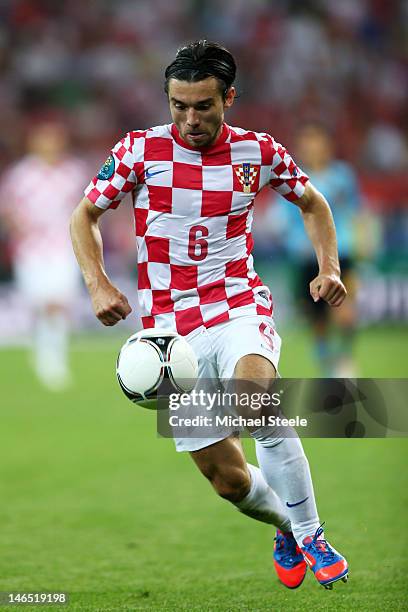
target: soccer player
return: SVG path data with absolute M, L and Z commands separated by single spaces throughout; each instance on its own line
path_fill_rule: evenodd
M 277 212 L 285 228 L 285 244 L 298 273 L 295 284 L 296 297 L 310 323 L 314 334 L 316 354 L 322 374 L 329 377 L 356 377 L 356 371 L 352 352 L 356 321 L 356 310 L 353 290 L 356 286 L 354 267 L 356 252 L 356 229 L 359 212 L 359 189 L 354 171 L 346 162 L 334 158 L 334 143 L 329 130 L 324 124 L 317 122 L 303 124 L 298 133 L 298 151 L 302 164 L 314 186 L 327 198 L 330 203 L 335 222 L 341 270 L 348 288 L 348 298 L 339 309 L 333 309 L 322 299 L 315 305 L 307 298 L 306 289 L 309 283 L 317 275 L 317 268 L 313 250 L 305 234 L 301 216 L 295 207 L 284 206 L 281 202 L 277 202 Z
M 71 227 L 73 245 L 89 291 L 95 314 L 104 325 L 110 326 L 127 317 L 131 311 L 127 298 L 112 284 L 105 271 L 98 219 L 107 209 L 116 208 L 127 192 L 133 196 L 138 259 L 138 292 L 144 328 L 172 328 L 188 339 L 199 358 L 199 376 L 205 378 L 273 380 L 277 375 L 280 340 L 273 323 L 271 294 L 253 268 L 251 228 L 254 197 L 267 184 L 300 209 L 319 263 L 319 273 L 309 286 L 313 301 L 325 300 L 333 308 L 343 303 L 346 291 L 341 281 L 334 224 L 328 204 L 282 146 L 269 135 L 232 127 L 224 123 L 224 112 L 234 103 L 236 66 L 233 56 L 220 45 L 202 40 L 181 48 L 165 73 L 165 86 L 173 123 L 139 131 L 131 131 L 115 145 L 100 171 L 85 190 L 85 196 L 73 213 Z M 328 587 L 338 580 L 347 578 L 347 561 L 324 539 L 317 512 L 309 465 L 298 437 L 281 437 L 272 427 L 262 427 L 251 432 L 254 439 L 260 468 L 247 464 L 238 437 L 228 434 L 223 438 L 183 438 L 175 440 L 177 451 L 189 451 L 200 471 L 208 478 L 218 494 L 249 516 L 278 527 L 274 552 L 275 566 L 280 580 L 289 588 L 297 587 L 303 581 L 308 563 L 319 582 Z
M 55 391 L 63 390 L 70 382 L 70 372 L 68 362 L 68 337 L 70 321 L 69 312 L 80 288 L 80 276 L 72 250 L 67 228 L 73 207 L 71 202 L 81 194 L 86 175 L 84 164 L 68 154 L 68 136 L 66 128 L 59 118 L 49 116 L 35 119 L 28 129 L 27 154 L 4 172 L 0 186 L 0 215 L 6 226 L 12 247 L 14 275 L 17 288 L 25 307 L 29 310 L 33 328 L 33 364 L 37 377 L 44 386 Z

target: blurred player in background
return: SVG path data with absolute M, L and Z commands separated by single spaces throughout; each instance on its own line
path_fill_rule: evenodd
M 104 325 L 111 326 L 128 316 L 131 310 L 126 296 L 114 286 L 105 271 L 99 219 L 108 209 L 115 209 L 128 192 L 133 198 L 138 258 L 138 293 L 144 328 L 173 329 L 186 337 L 197 354 L 200 379 L 262 380 L 268 384 L 276 377 L 281 343 L 272 319 L 272 296 L 253 268 L 251 225 L 255 195 L 267 184 L 300 208 L 319 263 L 318 273 L 310 286 L 311 299 L 326 301 L 335 308 L 345 300 L 346 290 L 340 278 L 334 223 L 328 204 L 282 146 L 269 135 L 229 126 L 224 122 L 224 112 L 234 104 L 236 64 L 230 52 L 218 44 L 198 41 L 180 49 L 165 73 L 165 86 L 173 122 L 146 130 L 132 131 L 116 144 L 98 173 L 86 188 L 84 197 L 73 213 L 71 227 L 73 245 L 89 291 L 95 314 Z M 209 479 L 217 493 L 250 517 L 276 526 L 275 567 L 281 581 L 289 588 L 299 587 L 305 576 L 308 563 L 319 583 L 329 588 L 335 582 L 347 579 L 348 567 L 346 560 L 325 540 L 318 516 L 309 466 L 299 438 L 284 436 L 273 426 L 265 425 L 249 432 L 255 441 L 259 467 L 248 464 L 234 429 L 223 436 L 176 438 L 177 451 L 188 451 L 202 474 Z
M 85 169 L 81 162 L 68 154 L 68 136 L 66 127 L 57 117 L 38 119 L 29 126 L 27 141 L 27 154 L 4 173 L 0 187 L 0 215 L 7 228 L 12 251 L 14 278 L 22 300 L 32 316 L 33 334 L 33 366 L 40 381 L 51 390 L 61 390 L 69 384 L 68 346 L 69 312 L 80 286 L 80 280 L 69 237 L 68 225 L 73 203 L 80 192 L 85 178 Z
M 342 277 L 347 287 L 348 298 L 338 309 L 331 309 L 325 301 L 320 300 L 316 303 L 311 303 L 308 293 L 308 286 L 318 272 L 317 265 L 313 250 L 304 229 L 304 225 L 298 208 L 285 206 L 281 201 L 277 200 L 270 221 L 281 226 L 285 249 L 293 261 L 295 276 L 294 290 L 296 302 L 303 311 L 311 325 L 314 336 L 316 353 L 322 375 L 326 377 L 355 377 L 357 374 L 352 352 L 356 321 L 356 310 L 355 297 L 356 283 L 355 268 L 357 227 L 360 204 L 358 187 L 356 175 L 350 165 L 334 158 L 334 144 L 330 131 L 324 124 L 317 122 L 309 122 L 299 129 L 297 141 L 297 151 L 301 162 L 310 179 L 316 187 L 329 201 L 335 222 Z

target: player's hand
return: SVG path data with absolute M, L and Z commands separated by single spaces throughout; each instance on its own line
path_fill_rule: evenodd
M 125 319 L 132 311 L 127 299 L 117 288 L 112 285 L 109 285 L 105 287 L 99 287 L 92 292 L 91 296 L 93 308 L 96 316 L 103 325 L 108 326 L 113 326 L 121 320 Z
M 310 284 L 310 293 L 314 301 L 316 302 L 322 299 L 328 303 L 331 307 L 337 307 L 342 304 L 347 294 L 347 291 L 340 278 L 337 274 L 325 275 L 327 274 L 319 274 Z

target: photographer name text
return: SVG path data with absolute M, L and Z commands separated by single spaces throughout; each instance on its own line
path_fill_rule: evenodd
M 297 416 L 293 418 L 288 418 L 277 416 L 270 416 L 261 415 L 260 417 L 250 418 L 244 417 L 239 415 L 235 416 L 230 415 L 213 417 L 200 415 L 193 417 L 182 417 L 174 414 L 169 417 L 169 423 L 171 427 L 246 427 L 263 427 L 267 425 L 277 427 L 308 427 L 308 419 Z

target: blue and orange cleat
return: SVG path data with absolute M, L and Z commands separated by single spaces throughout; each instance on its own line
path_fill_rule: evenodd
M 323 536 L 323 523 L 316 531 L 315 536 L 304 538 L 301 550 L 305 560 L 314 574 L 319 583 L 327 589 L 332 589 L 334 583 L 340 580 L 347 583 L 348 577 L 348 564 L 345 558 L 340 554 L 324 539 L 319 536 Z
M 274 548 L 274 565 L 280 582 L 288 588 L 295 589 L 301 585 L 305 577 L 307 569 L 307 565 L 292 533 L 283 533 L 278 529 L 276 534 Z

